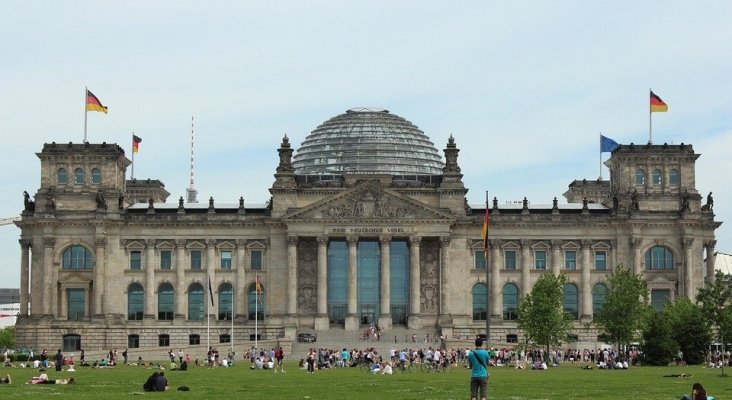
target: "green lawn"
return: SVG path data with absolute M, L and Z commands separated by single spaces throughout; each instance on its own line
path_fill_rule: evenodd
M 286 374 L 275 374 L 271 371 L 249 370 L 247 364 L 240 362 L 236 367 L 211 369 L 193 367 L 187 372 L 165 371 L 172 389 L 165 393 L 144 393 L 141 385 L 154 370 L 131 366 L 102 369 L 79 368 L 77 372 L 56 373 L 52 369 L 46 372 L 52 378 L 75 376 L 77 385 L 25 385 L 26 381 L 38 372 L 32 369 L 3 368 L 0 373 L 12 375 L 13 385 L 0 385 L 0 399 L 60 398 L 111 399 L 128 399 L 137 396 L 161 398 L 220 399 L 265 399 L 269 400 L 290 399 L 357 399 L 380 400 L 403 399 L 469 399 L 469 370 L 460 368 L 448 373 L 426 373 L 396 374 L 391 376 L 375 375 L 352 368 L 317 371 L 311 375 L 291 364 L 286 365 Z M 566 364 L 546 371 L 519 370 L 504 368 L 492 368 L 489 386 L 489 398 L 496 399 L 655 399 L 662 400 L 678 399 L 683 393 L 689 393 L 693 382 L 701 382 L 709 394 L 719 399 L 732 399 L 732 378 L 719 377 L 720 371 L 695 366 L 681 367 L 636 367 L 629 370 L 583 370 L 578 367 Z M 683 373 L 693 374 L 692 378 L 667 378 L 662 375 Z M 187 385 L 191 390 L 187 392 L 175 391 L 179 385 Z

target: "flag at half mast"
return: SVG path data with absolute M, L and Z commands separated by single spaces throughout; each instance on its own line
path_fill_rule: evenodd
M 668 111 L 668 107 L 666 103 L 658 96 L 652 91 L 650 91 L 650 111 L 653 112 L 666 112 Z
M 92 92 L 87 89 L 86 104 L 86 111 L 93 111 L 102 112 L 106 114 L 108 111 L 108 107 L 102 105 L 100 101 Z

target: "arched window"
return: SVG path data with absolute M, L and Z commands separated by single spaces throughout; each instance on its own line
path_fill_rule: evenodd
M 142 286 L 138 283 L 132 283 L 128 288 L 128 320 L 142 320 L 144 312 L 144 291 Z
M 203 286 L 199 283 L 194 283 L 189 287 L 188 298 L 188 320 L 203 320 L 205 303 L 204 302 L 204 293 Z
M 645 253 L 645 269 L 650 270 L 670 270 L 674 269 L 674 260 L 672 252 L 667 248 L 663 246 L 654 246 Z
M 508 283 L 503 286 L 503 320 L 517 320 L 518 296 L 518 289 L 516 285 L 512 283 Z
M 102 177 L 101 172 L 99 168 L 93 168 L 91 172 L 91 176 L 92 184 L 101 184 Z
M 62 259 L 62 269 L 92 269 L 93 260 L 91 251 L 90 251 L 81 245 L 72 245 L 63 252 Z
M 605 301 L 606 295 L 608 290 L 606 285 L 602 283 L 596 283 L 592 289 L 592 295 L 593 317 L 598 315 Z
M 669 185 L 678 185 L 679 183 L 679 177 L 678 170 L 676 169 L 671 169 L 669 173 Z
M 174 298 L 175 294 L 173 286 L 169 283 L 164 283 L 159 286 L 158 291 L 158 320 L 173 320 L 174 312 Z
M 576 321 L 579 317 L 578 298 L 578 290 L 576 285 L 570 283 L 564 285 L 563 293 L 564 295 L 564 312 L 570 314 Z
M 233 294 L 234 296 L 233 286 L 229 283 L 224 283 L 219 286 L 218 301 L 218 320 L 231 320 L 233 317 Z
M 473 320 L 486 320 L 487 316 L 487 298 L 486 300 L 487 290 L 486 285 L 482 283 L 476 283 L 472 289 L 472 316 Z
M 644 185 L 645 183 L 645 171 L 642 169 L 637 169 L 635 175 L 635 181 L 636 185 Z
M 255 319 L 263 320 L 265 315 L 266 299 L 266 292 L 263 284 L 251 283 L 248 287 L 247 294 L 248 292 L 248 317 L 251 321 Z
M 84 183 L 84 170 L 81 168 L 76 168 L 74 174 L 74 183 L 78 185 L 80 185 Z
M 658 169 L 654 169 L 652 173 L 652 184 L 655 185 L 661 185 L 662 183 L 662 174 L 660 170 Z
M 66 185 L 68 182 L 68 176 L 67 172 L 65 168 L 59 168 L 57 172 L 57 183 L 60 185 Z

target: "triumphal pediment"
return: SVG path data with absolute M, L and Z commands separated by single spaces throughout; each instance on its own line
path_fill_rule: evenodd
M 446 212 L 392 190 L 382 187 L 377 180 L 361 182 L 354 187 L 335 195 L 327 197 L 310 205 L 289 213 L 283 218 L 291 220 L 435 220 L 447 221 L 453 219 L 453 216 Z

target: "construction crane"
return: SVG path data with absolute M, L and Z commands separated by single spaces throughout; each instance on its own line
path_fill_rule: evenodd
M 6 218 L 0 219 L 0 226 L 3 226 L 12 224 L 17 221 L 21 221 L 21 217 L 19 216 L 14 216 L 16 217 Z

